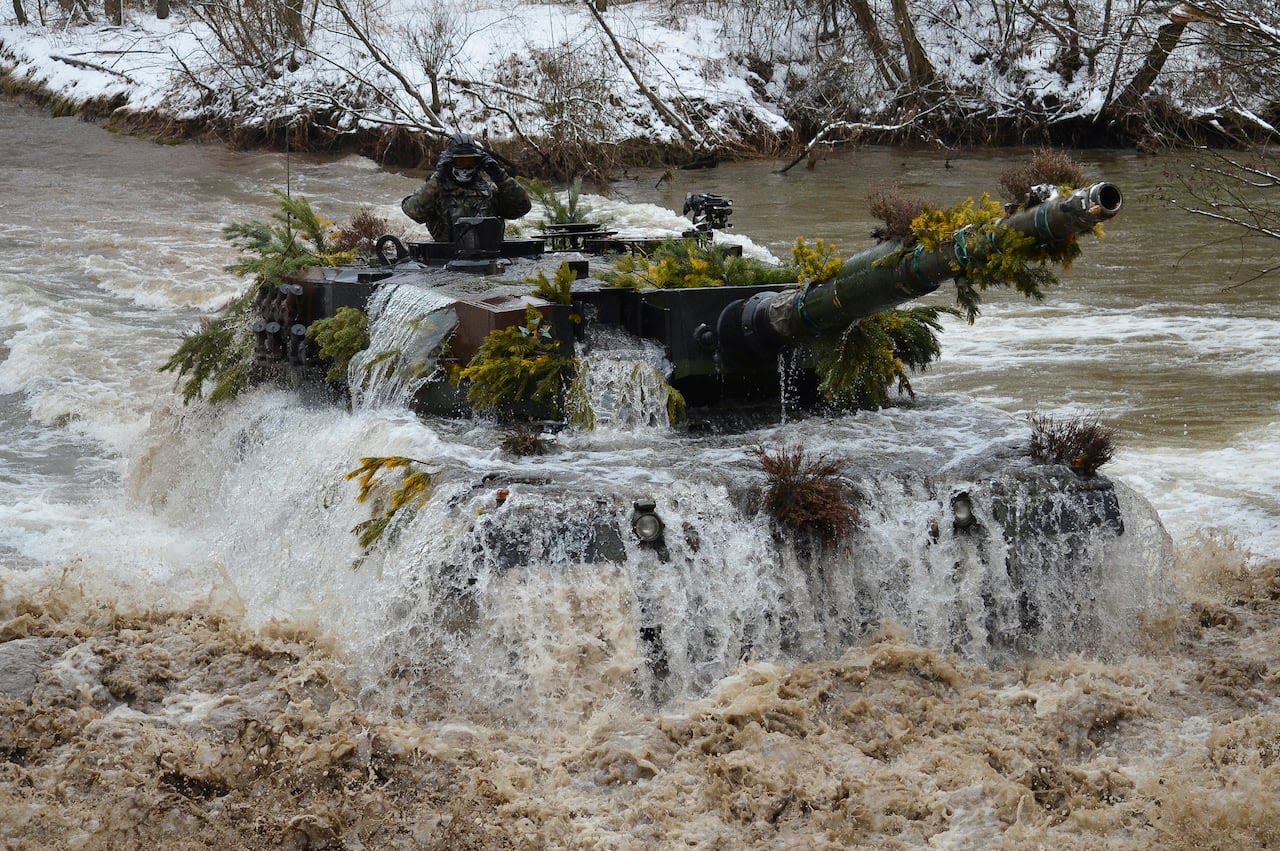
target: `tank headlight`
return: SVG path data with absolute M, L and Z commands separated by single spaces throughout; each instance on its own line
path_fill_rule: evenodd
M 953 528 L 958 531 L 964 531 L 969 529 L 977 522 L 974 514 L 972 501 L 967 492 L 962 492 L 953 497 L 951 503 L 953 514 Z
M 664 523 L 655 511 L 656 503 L 649 499 L 639 499 L 634 501 L 631 519 L 631 526 L 634 533 L 643 543 L 652 544 L 661 542 L 664 531 Z

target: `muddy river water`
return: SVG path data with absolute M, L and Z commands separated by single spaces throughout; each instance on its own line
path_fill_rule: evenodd
M 617 567 L 530 563 L 523 573 L 472 575 L 495 608 L 456 612 L 448 626 L 431 620 L 451 564 L 436 537 L 411 534 L 363 561 L 335 507 L 355 506 L 341 475 L 360 454 L 398 450 L 480 470 L 499 463 L 485 426 L 421 422 L 403 410 L 311 407 L 284 390 L 257 390 L 222 413 L 180 404 L 171 374 L 158 372 L 185 330 L 240 292 L 224 224 L 268 217 L 285 185 L 337 222 L 367 206 L 390 220 L 421 177 L 385 172 L 366 160 L 163 146 L 1 104 L 0 125 L 0 639 L 43 672 L 7 708 L 10 732 L 0 739 L 0 838 L 16 848 L 127 847 L 141 836 L 164 847 L 607 848 L 1259 848 L 1276 846 L 1275 754 L 1280 751 L 1278 564 L 1280 543 L 1280 302 L 1271 283 L 1246 280 L 1277 253 L 1170 207 L 1183 157 L 1078 151 L 1088 175 L 1120 187 L 1125 206 L 1040 304 L 992 291 L 975 325 L 948 319 L 939 363 L 913 380 L 920 407 L 759 433 L 863 452 L 969 453 L 994 421 L 1018 428 L 1027 413 L 1094 414 L 1120 431 L 1119 455 L 1105 470 L 1155 506 L 1181 555 L 1167 597 L 1115 631 L 1128 643 L 1083 654 L 1047 645 L 1016 661 L 975 656 L 925 617 L 840 643 L 793 624 L 739 656 L 724 634 L 746 628 L 752 599 L 794 602 L 816 582 L 796 560 L 777 565 L 777 587 L 761 587 L 753 568 L 766 534 L 723 522 L 697 478 L 729 476 L 743 449 L 726 440 L 693 451 L 625 431 L 566 440 L 563 454 L 529 462 L 528 474 L 575 468 L 585 479 L 637 481 L 679 496 L 719 573 L 704 585 L 634 560 Z M 734 199 L 733 234 L 785 259 L 796 236 L 833 241 L 846 256 L 870 244 L 866 195 L 886 186 L 943 206 L 997 189 L 1013 151 L 846 149 L 781 175 L 778 161 L 629 176 L 590 202 L 616 222 L 676 230 L 686 192 L 716 192 Z M 635 686 L 644 661 L 632 596 L 644 584 L 668 595 L 667 638 L 714 649 L 671 672 L 673 690 L 657 695 Z M 462 489 L 449 493 L 468 521 L 495 508 Z M 902 611 L 931 604 L 903 590 Z

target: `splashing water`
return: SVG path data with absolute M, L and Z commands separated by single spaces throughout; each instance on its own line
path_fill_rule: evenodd
M 1122 486 L 1081 483 L 1070 471 L 1047 472 L 1015 457 L 1017 441 L 990 411 L 959 400 L 862 418 L 802 422 L 743 435 L 693 436 L 662 428 L 563 434 L 557 455 L 523 459 L 500 456 L 494 427 L 478 422 L 422 421 L 397 408 L 358 408 L 349 413 L 302 404 L 290 393 L 263 391 L 226 408 L 158 424 L 146 465 L 135 469 L 134 494 L 208 543 L 210 558 L 225 566 L 253 621 L 302 616 L 326 630 L 341 631 L 370 705 L 427 718 L 453 713 L 505 721 L 566 722 L 586 717 L 621 696 L 655 703 L 704 694 L 746 658 L 794 663 L 836 655 L 889 623 L 900 624 L 912 641 L 992 662 L 1030 654 L 1122 654 L 1137 645 L 1140 618 L 1167 605 L 1169 541 L 1152 510 Z M 758 509 L 763 476 L 743 446 L 795 440 L 846 459 L 860 517 L 851 536 L 835 544 L 779 532 Z M 424 507 L 400 512 L 379 543 L 361 553 L 349 530 L 367 511 L 343 477 L 366 454 L 408 455 L 429 466 L 437 488 Z M 660 542 L 644 544 L 630 530 L 636 501 L 651 500 L 665 530 Z M 971 529 L 953 529 L 951 499 L 963 491 L 980 521 Z M 939 471 L 927 442 L 962 441 L 943 454 L 957 461 Z M 876 452 L 887 425 L 897 429 L 896 452 Z M 188 517 L 191 504 L 206 505 L 206 519 Z
M 1052 364 L 1044 399 L 1088 403 L 1079 386 L 1157 406 L 1161 386 L 1223 412 L 1220 375 L 1200 393 L 1161 374 L 1138 390 L 1109 363 L 1080 382 L 1078 352 L 1039 349 L 1034 319 L 996 309 L 956 341 L 961 365 L 986 364 L 985 385 L 958 398 L 936 388 L 898 409 L 713 435 L 644 427 L 663 407 L 647 394 L 597 432 L 560 432 L 553 456 L 510 459 L 497 450 L 499 431 L 484 420 L 421 421 L 404 409 L 408 383 L 376 389 L 349 411 L 290 392 L 260 389 L 218 408 L 173 403 L 172 379 L 154 372 L 192 318 L 186 304 L 223 301 L 221 222 L 256 217 L 279 164 L 266 155 L 212 156 L 199 147 L 164 148 L 41 116 L 56 132 L 6 145 L 16 164 L 41 156 L 62 175 L 69 145 L 79 153 L 75 195 L 96 225 L 116 219 L 127 201 L 147 230 L 110 243 L 129 263 L 94 257 L 113 279 L 82 280 L 39 245 L 83 246 L 46 179 L 15 180 L 1 201 L 33 222 L 5 264 L 0 414 L 4 427 L 0 681 L 6 713 L 0 752 L 0 844 L 17 848 L 155 847 L 580 848 L 1274 848 L 1280 577 L 1223 536 L 1185 553 L 1172 612 L 1167 537 L 1145 501 L 1117 482 L 1113 499 L 1066 474 L 1026 469 L 1022 421 L 971 401 L 1006 393 L 1004 350 Z M 1271 416 L 1231 438 L 1240 418 L 1220 417 L 1226 441 L 1163 443 L 1139 432 L 1112 469 L 1193 528 L 1220 522 L 1275 550 Z M 757 507 L 764 477 L 744 446 L 793 444 L 845 460 L 861 520 L 837 547 L 775 531 Z M 364 553 L 349 530 L 369 513 L 343 475 L 371 453 L 419 457 L 436 477 L 435 495 Z M 412 181 L 325 162 L 294 165 L 334 198 L 405 195 Z M 129 202 L 159 165 L 238 189 L 211 205 L 153 192 Z M 661 546 L 643 545 L 630 530 L 636 500 L 652 499 L 665 527 Z M 847 186 L 821 211 L 809 180 L 795 204 L 832 222 L 864 188 Z M 716 178 L 781 194 L 775 177 L 728 166 Z M 925 156 L 859 150 L 890 173 L 902 160 L 941 174 Z M 957 531 L 951 500 L 969 496 L 978 525 Z M 132 280 L 171 239 L 167 274 Z M 1262 345 L 1247 333 L 1214 337 L 1220 345 Z M 1039 403 L 1033 391 L 1005 405 L 1018 411 Z M 1132 280 L 1108 280 L 1097 292 L 1127 292 Z M 154 222 L 182 222 L 182 233 L 156 234 Z M 117 165 L 116 149 L 137 152 L 133 169 Z M 814 225 L 786 220 L 780 240 Z M 1152 274 L 1160 294 L 1183 290 Z
M 348 367 L 348 384 L 352 389 L 352 405 L 365 408 L 395 405 L 408 407 L 417 391 L 434 373 L 442 345 L 454 326 L 453 301 L 428 288 L 403 285 L 391 285 L 378 288 L 370 299 L 368 310 L 371 331 L 369 346 L 354 357 Z
M 602 326 L 592 330 L 579 355 L 587 362 L 585 389 L 596 427 L 621 431 L 671 426 L 669 411 L 672 389 L 663 377 L 671 371 L 663 346 L 652 341 L 636 338 L 620 330 Z

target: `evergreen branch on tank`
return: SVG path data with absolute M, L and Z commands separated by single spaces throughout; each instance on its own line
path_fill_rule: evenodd
M 880 312 L 851 324 L 844 332 L 812 343 L 821 391 L 828 401 L 843 407 L 876 409 L 890 404 L 889 391 L 896 383 L 899 393 L 912 393 L 906 370 L 922 370 L 940 355 L 938 315 L 952 311 L 945 308 L 919 307 Z M 614 262 L 614 270 L 601 275 L 610 286 L 673 288 L 775 284 L 807 284 L 828 280 L 840 272 L 844 261 L 835 245 L 820 238 L 810 242 L 799 236 L 793 246 L 790 265 L 775 265 L 728 254 L 724 247 L 666 240 L 648 255 L 625 255 Z
M 631 384 L 641 390 L 642 400 L 639 404 L 642 409 L 648 407 L 643 398 L 645 393 L 646 379 L 657 387 L 662 398 L 668 424 L 675 427 L 687 419 L 687 403 L 683 395 L 667 381 L 663 373 L 650 364 L 638 363 L 631 368 L 630 377 Z
M 260 285 L 276 285 L 282 283 L 290 276 L 316 265 L 341 265 L 355 260 L 355 249 L 339 250 L 337 243 L 340 233 L 331 221 L 323 218 L 313 210 L 308 199 L 303 196 L 291 196 L 274 188 L 271 193 L 277 197 L 279 209 L 270 215 L 274 223 L 255 220 L 247 222 L 229 224 L 223 228 L 223 236 L 238 248 L 243 256 L 241 260 L 229 266 L 228 270 L 242 277 L 253 276 Z
M 654 288 L 673 289 L 744 285 L 793 283 L 796 279 L 794 271 L 788 268 L 734 255 L 724 246 L 672 239 L 662 241 L 646 254 L 625 254 L 614 260 L 613 269 L 601 273 L 600 277 L 608 286 L 638 289 Z
M 434 478 L 432 473 L 425 469 L 425 462 L 405 456 L 367 456 L 360 459 L 360 466 L 347 472 L 344 477 L 347 481 L 358 480 L 357 503 L 371 502 L 371 517 L 351 528 L 363 550 L 367 550 L 381 538 L 401 510 L 408 507 L 414 512 L 426 504 L 434 489 Z M 395 470 L 402 470 L 399 486 L 392 487 L 384 477 Z
M 577 277 L 576 273 L 566 261 L 558 266 L 553 278 L 548 278 L 544 272 L 539 271 L 534 275 L 525 279 L 525 283 L 532 285 L 532 294 L 546 301 L 557 304 L 570 305 L 573 300 L 572 286 Z
M 590 368 L 589 363 L 586 359 L 576 359 L 574 363 L 574 374 L 565 392 L 563 403 L 563 411 L 567 421 L 581 429 L 588 431 L 595 430 L 596 418 L 587 387 L 587 379 Z
M 542 206 L 547 224 L 573 224 L 594 221 L 591 206 L 581 202 L 582 188 L 582 178 L 575 178 L 569 186 L 562 201 L 559 193 L 548 183 L 540 179 L 517 177 L 517 181 L 524 187 L 534 201 Z M 602 225 L 608 220 L 601 220 Z
M 667 391 L 666 410 L 669 424 L 673 426 L 684 422 L 687 418 L 687 402 L 684 396 L 673 386 L 663 380 L 663 384 Z
M 233 398 L 258 380 L 252 358 L 252 340 L 244 326 L 243 317 L 232 313 L 221 317 L 203 321 L 200 330 L 186 335 L 175 352 L 160 368 L 161 372 L 176 371 L 182 387 L 182 400 L 184 405 L 203 394 L 206 383 L 213 381 L 208 400 L 215 402 Z
M 889 390 L 896 384 L 897 392 L 915 398 L 907 371 L 921 372 L 942 353 L 937 334 L 942 328 L 938 317 L 946 312 L 958 316 L 960 311 L 944 306 L 916 306 L 911 308 L 882 311 L 852 324 L 838 337 L 820 339 L 813 344 L 816 371 L 820 377 L 819 389 L 825 398 L 841 407 L 874 410 L 891 405 Z
M 838 273 L 843 265 L 843 257 L 839 256 L 837 246 L 818 237 L 811 246 L 803 237 L 797 237 L 792 248 L 791 280 L 803 286 L 811 282 L 826 280 Z
M 1041 148 L 1027 161 L 1009 166 L 1000 177 L 1001 188 L 1017 202 L 1003 205 L 985 193 L 977 202 L 970 198 L 948 209 L 937 209 L 884 191 L 871 197 L 872 212 L 886 224 L 872 233 L 879 238 L 900 240 L 900 247 L 874 261 L 876 267 L 893 268 L 919 251 L 954 253 L 951 269 L 955 272 L 956 305 L 970 324 L 980 315 L 981 293 L 991 287 L 1011 287 L 1031 300 L 1043 300 L 1047 288 L 1059 282 L 1050 265 L 1059 265 L 1066 271 L 1081 253 L 1078 234 L 1070 233 L 1050 242 L 1006 226 L 1001 222 L 1018 209 L 1029 210 L 1055 197 L 1066 197 L 1089 181 L 1081 165 L 1064 152 Z M 904 232 L 903 216 L 918 204 L 918 211 Z M 1088 231 L 1100 239 L 1104 235 L 1100 222 Z
M 175 353 L 160 367 L 160 371 L 175 371 L 182 384 L 183 404 L 204 396 L 206 384 L 212 382 L 207 399 L 211 404 L 230 399 L 267 378 L 272 371 L 254 362 L 254 340 L 247 316 L 257 297 L 311 266 L 350 263 L 357 251 L 338 247 L 342 232 L 330 221 L 319 215 L 304 196 L 291 196 L 274 189 L 279 209 L 271 214 L 269 223 L 257 220 L 229 224 L 223 228 L 223 236 L 240 250 L 241 259 L 226 268 L 240 277 L 253 277 L 253 284 L 221 311 L 219 316 L 203 321 L 200 329 L 185 336 Z
M 563 414 L 563 392 L 574 371 L 575 359 L 561 354 L 560 344 L 537 310 L 531 305 L 526 308 L 525 324 L 493 330 L 486 335 L 477 353 L 457 375 L 460 380 L 469 382 L 467 397 L 471 405 L 478 410 L 509 414 L 519 411 L 526 413 L 547 412 L 558 418 Z
M 939 252 L 947 248 L 958 255 L 950 264 L 956 275 L 956 306 L 971 325 L 980 314 L 981 293 L 991 287 L 1011 287 L 1030 299 L 1043 300 L 1046 287 L 1057 283 L 1057 278 L 1045 264 L 1055 261 L 1067 268 L 1080 251 L 1077 238 L 1071 236 L 1052 246 L 1040 245 L 1036 238 L 1000 225 L 1007 212 L 1000 203 L 984 193 L 978 202 L 970 198 L 948 209 L 926 207 L 911 223 L 912 238 L 903 242 L 899 248 L 876 261 L 877 266 L 893 267 L 907 259 L 916 251 Z M 990 246 L 992 250 L 972 254 L 973 260 L 961 259 L 967 255 L 969 246 Z
M 820 393 L 830 402 L 845 408 L 876 410 L 891 404 L 889 390 L 896 383 L 898 393 L 914 397 L 907 370 L 923 371 L 942 351 L 936 334 L 942 330 L 938 318 L 943 312 L 956 313 L 948 308 L 917 306 L 913 308 L 884 310 L 850 324 L 842 333 L 818 339 L 812 345 Z M 792 249 L 792 266 L 796 280 L 804 287 L 811 283 L 829 280 L 840 272 L 844 263 L 836 246 L 819 238 L 812 245 L 798 237 Z
M 320 358 L 329 361 L 330 365 L 325 377 L 330 383 L 339 383 L 345 380 L 350 361 L 355 355 L 369 346 L 370 341 L 368 317 L 364 312 L 355 308 L 343 306 L 337 309 L 334 316 L 318 320 L 308 327 L 306 337 L 318 343 Z M 386 355 L 395 353 L 382 353 Z

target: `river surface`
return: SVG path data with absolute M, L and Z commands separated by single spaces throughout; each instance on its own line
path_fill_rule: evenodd
M 484 424 L 421 422 L 395 405 L 342 410 L 307 403 L 285 390 L 256 390 L 224 411 L 180 404 L 172 374 L 158 372 L 185 332 L 241 291 L 223 225 L 268 217 L 285 186 L 337 222 L 365 207 L 398 223 L 398 202 L 420 178 L 384 172 L 367 160 L 162 146 L 1 104 L 0 121 L 0 583 L 8 637 L 93 636 L 96 658 L 127 659 L 146 658 L 128 708 L 106 696 L 101 663 L 69 649 L 42 695 L 71 714 L 38 782 L 10 744 L 7 782 L 78 788 L 72 799 L 4 797 L 15 847 L 104 847 L 146 824 L 158 843 L 187 831 L 193 847 L 239 847 L 253 817 L 273 843 L 339 847 L 1063 847 L 1268 847 L 1280 818 L 1237 797 L 1265 796 L 1278 738 L 1273 571 L 1280 552 L 1280 300 L 1266 280 L 1233 286 L 1275 259 L 1275 248 L 1225 242 L 1229 233 L 1168 206 L 1179 158 L 1082 151 L 1088 175 L 1120 187 L 1125 207 L 1041 303 L 989 292 L 978 322 L 947 321 L 941 361 L 914 381 L 914 406 L 685 445 L 620 427 L 563 439 L 562 453 L 521 463 L 519 474 L 649 488 L 670 495 L 677 518 L 702 530 L 715 580 L 671 577 L 640 557 L 615 570 L 556 566 L 469 575 L 481 603 L 440 616 L 458 561 L 435 539 L 404 538 L 365 558 L 348 532 L 358 509 L 342 476 L 360 455 L 403 453 L 474 471 L 506 469 Z M 1153 504 L 1182 554 L 1180 583 L 1203 597 L 1189 622 L 1163 610 L 1166 589 L 1106 589 L 1100 653 L 1078 655 L 1069 640 L 1007 667 L 919 612 L 933 603 L 912 579 L 881 633 L 847 636 L 796 601 L 809 580 L 795 556 L 753 573 L 766 542 L 717 501 L 755 440 L 798 441 L 883 463 L 932 456 L 940 464 L 1005 445 L 1031 412 L 1095 415 L 1120 431 L 1120 453 L 1104 471 Z M 993 190 L 1014 151 L 915 152 L 851 148 L 781 176 L 772 162 L 630 177 L 590 202 L 619 228 L 678 231 L 685 192 L 719 192 L 735 200 L 731 238 L 785 259 L 796 236 L 832 240 L 846 256 L 870 245 L 866 195 L 887 185 L 943 206 Z M 248 716 L 297 771 L 347 777 L 345 797 L 313 800 L 258 780 Z M 639 623 L 683 635 L 663 693 L 636 681 Z M 177 789 L 200 806 L 159 826 L 131 815 L 125 788 L 158 802 Z M 431 530 L 494 510 L 492 493 L 455 483 Z M 332 653 L 353 683 L 350 704 L 314 685 Z M 72 754 L 115 741 L 115 782 Z M 213 736 L 213 750 L 141 733 L 144 716 L 188 737 Z M 244 662 L 244 672 L 213 675 L 192 641 Z M 918 568 L 892 539 L 885 567 L 927 581 L 937 565 Z M 616 621 L 637 586 L 668 608 Z M 265 683 L 261 645 L 295 664 Z M 102 609 L 182 612 L 122 624 Z M 764 628 L 747 623 L 758 605 L 793 621 Z M 483 623 L 487 633 L 462 642 L 456 621 Z M 164 701 L 145 699 L 154 682 L 180 683 Z M 533 536 L 522 543 L 550 553 L 559 543 Z M 218 725 L 240 712 L 239 740 Z

